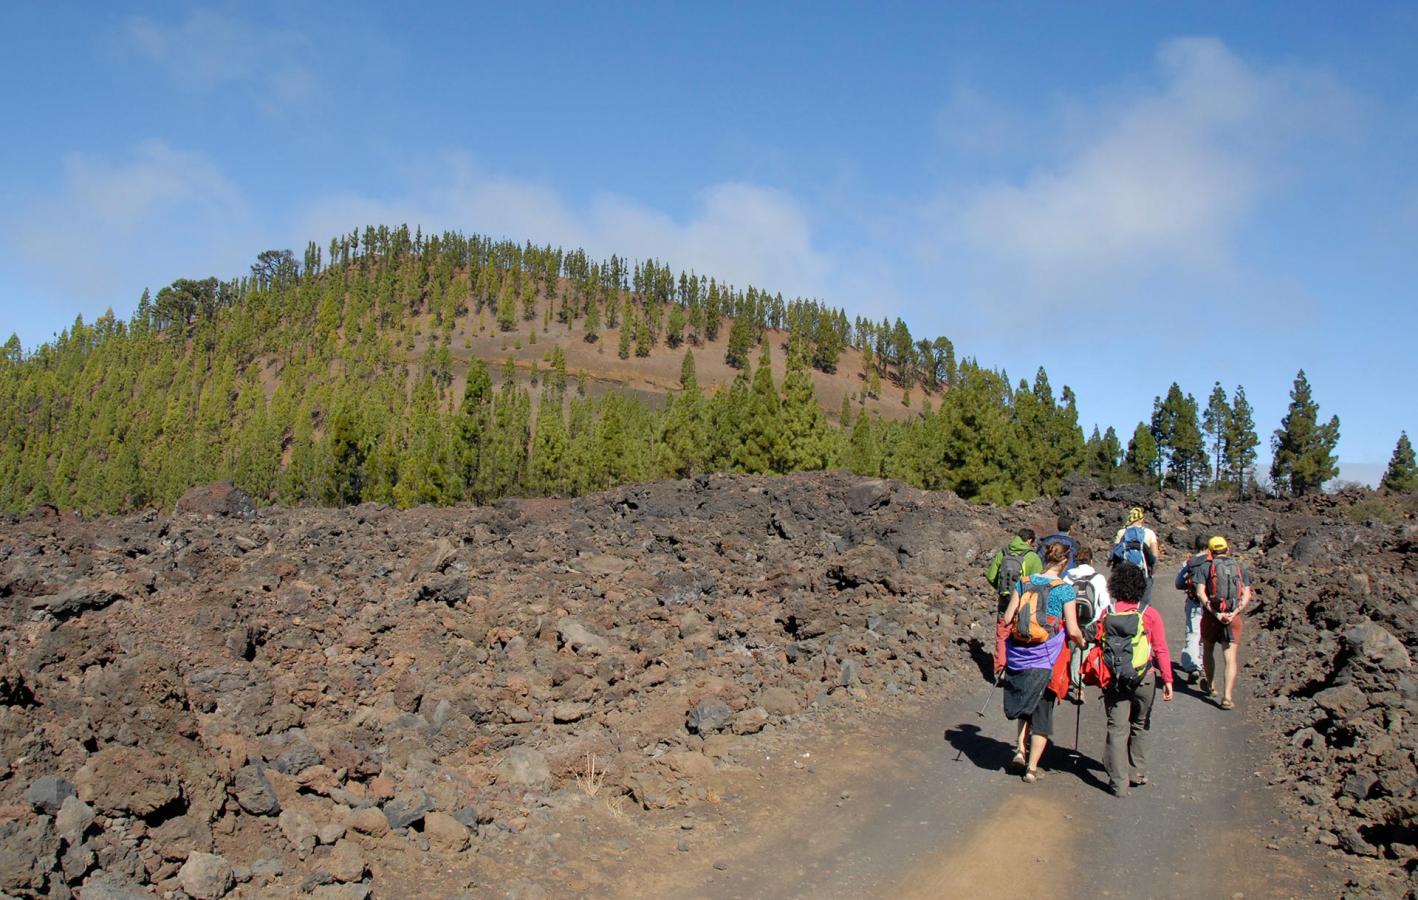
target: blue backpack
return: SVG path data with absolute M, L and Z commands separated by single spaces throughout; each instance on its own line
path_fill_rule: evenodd
M 1112 559 L 1118 562 L 1134 565 L 1149 572 L 1145 530 L 1142 526 L 1134 525 L 1126 528 L 1121 539 L 1113 548 L 1111 552 Z

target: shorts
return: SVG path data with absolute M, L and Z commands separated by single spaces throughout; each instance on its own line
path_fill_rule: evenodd
M 1024 670 L 1008 670 L 1004 683 L 1004 709 L 1006 717 L 1011 720 L 1023 719 L 1029 723 L 1033 733 L 1043 737 L 1051 736 L 1056 697 L 1047 687 L 1053 671 L 1048 669 L 1028 669 Z
M 1057 700 L 1052 691 L 1046 689 L 1045 693 L 1031 715 L 1027 717 L 1031 733 L 1043 737 L 1051 737 L 1054 731 L 1053 727 L 1054 713 Z
M 1239 617 L 1233 618 L 1229 624 L 1229 635 L 1227 627 L 1211 614 L 1203 612 L 1200 631 L 1202 642 L 1207 643 L 1220 643 L 1224 644 L 1239 642 L 1243 628 L 1243 619 Z

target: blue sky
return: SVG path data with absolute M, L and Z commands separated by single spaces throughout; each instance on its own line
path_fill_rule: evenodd
M 1418 8 L 1411 4 L 927 4 L 289 4 L 11 5 L 0 17 L 0 91 L 10 132 L 0 147 L 0 329 L 33 346 L 82 315 L 131 312 L 141 291 L 184 276 L 239 274 L 259 250 L 321 241 L 361 224 L 405 221 L 645 257 L 846 307 L 850 314 L 903 317 L 919 336 L 950 335 L 961 352 L 1029 378 L 1039 365 L 1078 391 L 1084 426 L 1114 424 L 1125 437 L 1174 379 L 1203 402 L 1214 380 L 1245 387 L 1264 438 L 1278 425 L 1296 369 L 1305 367 L 1324 413 L 1342 417 L 1341 460 L 1382 469 L 1401 429 L 1418 432 L 1418 403 L 1402 376 L 1418 314 Z

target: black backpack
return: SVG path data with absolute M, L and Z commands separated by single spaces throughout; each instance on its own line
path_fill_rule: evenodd
M 1229 556 L 1218 556 L 1211 561 L 1207 582 L 1208 595 L 1213 606 L 1218 611 L 1234 611 L 1239 603 L 1242 594 L 1244 577 L 1239 561 Z
M 1206 582 L 1210 591 L 1209 581 L 1212 558 L 1209 553 L 1204 555 L 1195 555 L 1186 562 L 1185 574 L 1186 592 L 1188 597 L 1195 599 L 1196 595 L 1196 588 L 1199 583 Z
M 1099 607 L 1097 595 L 1097 589 L 1092 580 L 1094 575 L 1070 578 L 1069 582 L 1074 588 L 1077 596 L 1076 609 L 1078 623 L 1081 627 L 1086 626 L 1093 622 Z
M 1025 557 L 1032 551 L 1027 549 L 1017 554 L 1010 554 L 1007 546 L 1002 552 L 1003 556 L 997 574 L 996 587 L 1001 597 L 1010 595 L 1015 586 L 1022 579 L 1022 571 Z

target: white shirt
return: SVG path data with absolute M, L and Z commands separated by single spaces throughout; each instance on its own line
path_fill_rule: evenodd
M 1103 614 L 1112 607 L 1112 600 L 1105 577 L 1088 564 L 1079 564 L 1065 573 L 1066 578 L 1073 581 L 1086 579 L 1094 588 L 1098 607 L 1094 612 L 1094 616 L 1089 622 L 1079 622 L 1081 628 L 1093 625 L 1100 620 Z

